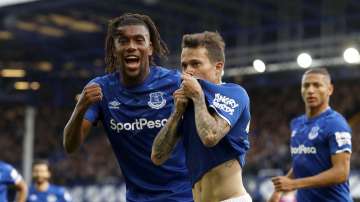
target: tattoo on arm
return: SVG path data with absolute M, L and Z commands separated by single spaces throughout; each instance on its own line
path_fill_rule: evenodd
M 155 139 L 153 143 L 152 150 L 152 159 L 156 161 L 157 163 L 155 164 L 161 164 L 168 159 L 173 149 L 178 141 L 180 137 L 180 136 L 177 131 L 178 123 L 180 120 L 182 115 L 178 114 L 173 114 L 169 117 L 168 121 L 164 127 L 160 130 Z
M 202 99 L 195 102 L 194 100 L 195 114 L 195 120 L 196 124 L 197 132 L 204 145 L 209 147 L 214 146 L 228 133 L 230 129 L 230 125 L 222 118 L 220 117 L 215 113 L 210 113 L 207 108 L 205 102 L 204 98 L 202 98 Z

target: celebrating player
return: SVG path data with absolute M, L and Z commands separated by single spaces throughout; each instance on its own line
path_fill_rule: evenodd
M 186 168 L 183 147 L 179 146 L 166 164 L 160 167 L 155 166 L 150 159 L 152 143 L 157 133 L 165 124 L 171 112 L 173 105 L 172 93 L 180 87 L 180 75 L 177 71 L 173 71 L 154 65 L 153 56 L 165 56 L 168 52 L 167 46 L 161 39 L 156 27 L 151 19 L 147 15 L 131 14 L 125 14 L 110 21 L 106 43 L 106 51 L 107 75 L 95 78 L 86 85 L 78 101 L 73 113 L 64 130 L 64 144 L 66 151 L 73 152 L 81 145 L 89 133 L 91 126 L 100 120 L 106 132 L 119 163 L 122 172 L 124 176 L 127 189 L 127 201 L 132 202 L 150 201 L 163 202 L 183 202 L 192 201 L 191 187 Z
M 155 139 L 152 150 L 152 159 L 155 164 L 159 165 L 167 162 L 170 155 L 182 135 L 185 148 L 187 166 L 189 171 L 193 188 L 193 194 L 195 202 L 202 202 L 237 201 L 248 202 L 252 200 L 242 184 L 242 169 L 244 165 L 245 153 L 249 149 L 248 132 L 250 119 L 249 98 L 245 90 L 240 85 L 220 82 L 224 66 L 225 58 L 224 50 L 225 44 L 221 36 L 214 32 L 204 32 L 202 33 L 184 35 L 182 43 L 181 63 L 183 72 L 181 88 L 174 93 L 175 107 L 166 125 L 160 131 Z

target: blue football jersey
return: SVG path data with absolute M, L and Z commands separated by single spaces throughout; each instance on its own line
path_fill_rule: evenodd
M 305 115 L 300 116 L 292 121 L 290 126 L 292 131 L 291 138 L 291 145 L 292 165 L 295 178 L 302 178 L 316 175 L 326 170 L 330 169 L 332 165 L 331 160 L 332 155 L 343 152 L 351 152 L 352 147 L 351 142 L 351 130 L 343 116 L 330 108 L 314 118 L 309 118 Z M 297 201 L 305 202 L 309 201 L 326 202 L 335 201 L 340 202 L 345 202 L 352 201 L 350 194 L 348 181 L 341 184 L 326 187 L 318 188 L 299 189 L 297 193 Z
M 160 67 L 151 67 L 150 73 L 143 84 L 129 88 L 122 85 L 119 79 L 118 72 L 95 78 L 90 83 L 94 82 L 99 84 L 102 89 L 103 97 L 102 101 L 90 107 L 85 116 L 86 119 L 94 123 L 98 120 L 102 122 L 108 137 L 116 156 L 125 180 L 127 189 L 127 201 L 141 202 L 145 201 L 163 202 L 192 201 L 192 194 L 191 187 L 185 163 L 185 156 L 182 144 L 178 144 L 170 158 L 161 166 L 154 165 L 151 160 L 151 150 L 153 141 L 159 131 L 166 123 L 172 111 L 173 105 L 172 93 L 179 88 L 180 82 L 180 74 L 178 71 L 170 70 Z
M 37 191 L 34 185 L 30 186 L 28 195 L 27 202 L 72 202 L 71 197 L 69 193 L 63 187 L 57 186 L 50 184 L 47 190 L 45 191 Z
M 0 161 L 0 201 L 3 202 L 7 202 L 8 200 L 7 196 L 8 186 L 11 186 L 16 184 L 23 179 L 16 169 L 14 169 L 11 165 L 6 163 L 2 161 Z
M 227 135 L 216 145 L 210 148 L 203 145 L 196 129 L 194 110 L 192 102 L 190 103 L 185 112 L 178 131 L 183 135 L 183 140 L 186 156 L 186 163 L 190 173 L 192 186 L 206 173 L 211 169 L 231 159 L 238 159 L 241 166 L 244 166 L 246 152 L 250 147 L 248 139 L 249 126 L 250 122 L 250 111 L 249 98 L 245 90 L 240 86 L 236 84 L 226 83 L 218 85 L 202 80 L 198 80 L 204 92 L 207 106 L 209 110 L 213 110 L 218 115 L 228 122 L 231 128 Z

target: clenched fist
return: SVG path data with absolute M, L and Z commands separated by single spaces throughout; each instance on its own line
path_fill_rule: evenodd
M 196 78 L 189 74 L 185 73 L 183 73 L 182 76 L 182 82 L 181 86 L 186 96 L 194 101 L 196 99 L 198 99 L 204 96 L 203 93 L 202 89 L 199 83 Z
M 175 109 L 179 112 L 183 113 L 185 110 L 188 104 L 188 99 L 184 93 L 183 89 L 181 88 L 179 89 L 177 89 L 173 94 L 175 105 Z
M 102 92 L 100 85 L 96 83 L 92 83 L 86 86 L 85 86 L 78 100 L 78 101 L 77 105 L 82 106 L 80 107 L 88 108 L 89 106 L 102 100 L 103 95 Z

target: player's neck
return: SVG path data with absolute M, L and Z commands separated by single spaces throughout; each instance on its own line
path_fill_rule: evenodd
M 47 181 L 40 183 L 35 183 L 36 190 L 42 192 L 46 191 L 47 190 L 48 190 L 50 183 Z
M 122 75 L 120 73 L 120 81 L 124 86 L 129 87 L 136 86 L 142 84 L 146 80 L 150 73 L 150 68 L 148 68 L 148 69 L 139 75 L 135 77 L 131 77 Z
M 218 84 L 216 85 L 222 84 L 222 81 L 220 76 L 219 78 L 215 78 L 211 80 L 207 80 L 210 81 L 211 83 Z
M 313 118 L 317 116 L 326 111 L 329 107 L 329 105 L 328 104 L 324 104 L 324 105 L 317 107 L 312 107 L 314 108 L 308 107 L 306 109 L 306 114 L 308 118 Z

